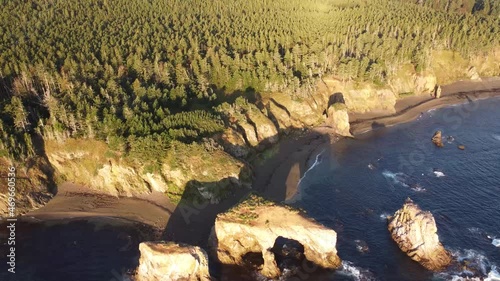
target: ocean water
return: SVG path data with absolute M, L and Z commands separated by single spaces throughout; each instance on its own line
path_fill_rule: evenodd
M 283 281 L 376 280 L 463 280 L 467 277 L 474 278 L 468 280 L 500 280 L 500 99 L 489 99 L 423 113 L 417 121 L 367 133 L 355 139 L 345 139 L 321 150 L 321 157 L 312 157 L 309 170 L 300 182 L 301 196 L 293 205 L 304 209 L 309 215 L 338 233 L 337 249 L 344 264 L 335 272 L 319 270 L 309 265 L 301 265 L 288 271 L 279 279 Z M 17 231 L 17 255 L 16 276 L 6 272 L 5 251 L 1 250 L 0 281 L 125 281 L 128 272 L 138 266 L 138 243 L 144 239 L 137 227 L 99 226 L 91 222 L 78 220 L 55 224 L 22 224 Z M 424 209 L 431 211 L 436 219 L 440 239 L 462 265 L 468 264 L 468 268 L 456 267 L 442 273 L 429 272 L 401 252 L 389 235 L 386 218 L 400 208 L 408 196 Z M 267 280 L 255 273 L 240 274 L 229 277 L 222 277 L 219 281 Z M 445 148 L 436 148 L 430 140 L 435 130 L 443 130 Z M 459 150 L 456 145 L 465 145 L 465 150 Z
M 300 182 L 301 197 L 296 205 L 303 208 L 314 218 L 337 231 L 339 256 L 347 262 L 342 274 L 337 273 L 321 280 L 461 280 L 467 277 L 477 280 L 500 280 L 500 241 L 500 99 L 488 99 L 425 112 L 416 121 L 367 133 L 354 140 L 350 139 L 341 140 L 324 152 L 322 163 L 317 163 Z M 432 212 L 437 223 L 439 236 L 443 245 L 453 253 L 462 266 L 440 273 L 429 272 L 401 252 L 389 235 L 386 218 L 400 208 L 408 197 L 414 200 L 421 208 Z M 438 148 L 430 141 L 435 130 L 442 130 L 445 148 Z M 457 145 L 465 145 L 465 150 L 458 150 Z M 464 270 L 466 263 L 470 268 Z

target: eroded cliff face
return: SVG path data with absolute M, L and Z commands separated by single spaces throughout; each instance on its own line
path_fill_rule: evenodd
M 188 245 L 178 244 L 171 242 L 144 242 L 139 244 L 140 256 L 139 264 L 136 275 L 136 281 L 208 281 L 212 280 L 209 274 L 208 259 L 206 252 L 202 249 L 198 247 Z
M 48 159 L 58 174 L 61 180 L 83 185 L 117 196 L 134 196 L 155 191 L 169 194 L 173 197 L 182 195 L 186 187 L 195 181 L 200 184 L 193 188 L 200 188 L 200 195 L 204 195 L 212 199 L 217 195 L 211 194 L 211 190 L 203 190 L 203 184 L 222 184 L 227 185 L 233 182 L 239 182 L 244 164 L 222 150 L 208 151 L 201 145 L 187 145 L 175 142 L 169 152 L 164 155 L 160 155 L 161 165 L 153 169 L 149 169 L 147 160 L 143 163 L 138 160 L 124 158 L 112 153 L 104 142 L 92 140 L 84 140 L 68 139 L 63 141 L 46 141 L 46 151 Z M 212 189 L 217 190 L 216 185 Z
M 248 261 L 244 260 L 250 255 L 261 255 L 264 263 L 258 267 L 262 274 L 270 278 L 278 277 L 281 273 L 276 261 L 273 249 L 279 238 L 285 238 L 298 242 L 303 246 L 305 258 L 319 266 L 332 269 L 339 267 L 341 262 L 337 254 L 336 245 L 337 236 L 335 231 L 327 228 L 302 214 L 297 210 L 268 201 L 252 194 L 249 198 L 227 212 L 218 215 L 209 240 L 209 244 L 218 260 L 223 264 L 245 266 Z
M 452 259 L 450 254 L 443 246 L 440 242 L 438 237 L 436 224 L 434 218 L 430 212 L 421 210 L 418 205 L 408 198 L 403 207 L 394 214 L 389 220 L 389 224 L 388 228 L 394 241 L 398 244 L 399 248 L 411 258 L 430 270 L 438 271 L 443 269 L 451 263 Z
M 11 215 L 18 216 L 39 208 L 44 206 L 53 196 L 55 192 L 55 184 L 52 180 L 52 168 L 46 159 L 39 157 L 31 158 L 21 166 L 12 160 L 5 157 L 0 157 L 0 167 L 3 169 L 0 172 L 0 217 L 10 217 Z M 14 212 L 9 212 L 9 178 L 15 178 L 14 194 L 15 202 L 15 207 Z M 15 167 L 15 176 L 11 177 L 8 175 L 10 167 Z

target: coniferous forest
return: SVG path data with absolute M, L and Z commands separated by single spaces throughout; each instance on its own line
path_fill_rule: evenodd
M 435 49 L 454 50 L 466 56 L 487 52 L 500 44 L 500 0 L 255 0 L 210 0 L 2 0 L 0 17 L 0 155 L 20 159 L 35 154 L 33 142 L 38 138 L 93 138 L 106 141 L 112 147 L 128 152 L 167 150 L 172 141 L 192 142 L 220 131 L 225 127 L 217 107 L 224 102 L 231 102 L 248 92 L 284 92 L 291 95 L 299 95 L 324 75 L 332 75 L 346 80 L 365 81 L 383 84 L 397 65 L 410 61 L 417 71 L 424 71 L 429 64 L 429 51 Z

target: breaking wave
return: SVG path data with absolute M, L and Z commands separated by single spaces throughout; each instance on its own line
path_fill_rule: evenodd
M 355 266 L 353 262 L 347 261 L 342 261 L 342 265 L 341 268 L 336 271 L 337 274 L 345 276 L 350 277 L 355 281 L 375 281 L 376 279 L 372 273 L 369 270 L 358 267 Z
M 465 250 L 452 250 L 451 252 L 457 263 L 451 267 L 451 269 L 446 272 L 434 274 L 439 280 L 485 280 L 496 281 L 499 276 L 497 270 L 497 266 L 491 263 L 485 255 L 475 250 L 467 249 Z

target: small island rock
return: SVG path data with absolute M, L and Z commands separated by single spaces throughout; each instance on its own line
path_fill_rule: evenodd
M 436 224 L 433 216 L 430 212 L 421 210 L 418 205 L 414 203 L 411 199 L 407 199 L 402 208 L 395 213 L 392 217 L 388 218 L 389 222 L 388 229 L 394 241 L 398 244 L 399 248 L 411 258 L 430 270 L 437 271 L 441 270 L 450 265 L 452 259 L 450 254 L 443 246 L 440 242 L 438 237 Z
M 144 242 L 139 244 L 140 256 L 139 265 L 136 276 L 136 281 L 161 281 L 165 280 L 178 281 L 207 281 L 214 280 L 209 276 L 208 258 L 205 251 L 198 247 L 170 242 Z
M 438 131 L 435 132 L 432 138 L 432 142 L 438 147 L 442 147 L 444 146 L 442 140 L 442 132 L 438 130 Z

